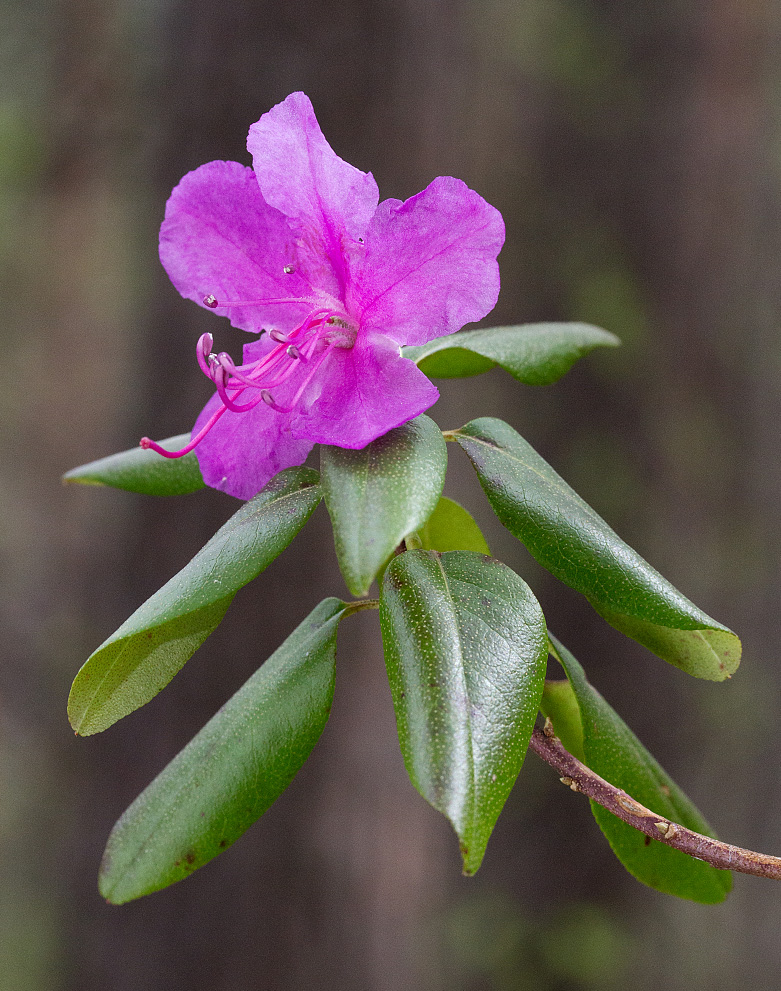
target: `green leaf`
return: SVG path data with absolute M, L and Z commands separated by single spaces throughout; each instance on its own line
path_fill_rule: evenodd
M 333 697 L 337 627 L 345 612 L 345 603 L 331 597 L 319 604 L 278 649 L 143 792 L 118 821 L 109 838 L 101 866 L 99 882 L 101 894 L 114 904 L 120 904 L 178 882 L 228 847 L 266 811 L 291 782 L 317 742 L 327 722 Z
M 468 511 L 455 501 L 443 496 L 439 501 L 433 513 L 425 524 L 417 531 L 424 549 L 446 552 L 453 550 L 468 550 L 483 554 L 490 555 L 489 547 L 475 520 Z
M 584 502 L 514 429 L 498 419 L 481 418 L 452 433 L 473 463 L 486 494 L 499 519 L 553 575 L 586 596 L 595 610 L 617 629 L 649 648 L 655 654 L 694 676 L 717 681 L 730 677 L 740 663 L 741 641 L 732 632 L 697 608 L 620 538 L 591 507 Z
M 546 680 L 540 709 L 542 713 L 553 721 L 556 734 L 567 751 L 583 763 L 586 763 L 580 708 L 569 681 L 565 680 Z
M 203 488 L 204 484 L 194 451 L 177 459 L 168 459 L 150 449 L 135 448 L 103 458 L 73 469 L 63 476 L 63 482 L 91 485 L 108 486 L 142 494 L 168 496 L 187 494 Z M 166 450 L 175 451 L 189 443 L 190 434 L 182 434 L 159 442 Z
M 181 571 L 139 608 L 83 665 L 72 686 L 68 707 L 71 724 L 80 735 L 96 734 L 152 699 L 174 676 L 219 623 L 237 591 L 267 567 L 286 548 L 310 516 L 322 496 L 316 471 L 298 466 L 277 474 L 256 497 L 246 503 Z
M 498 364 L 520 382 L 531 385 L 546 385 L 557 381 L 581 357 L 600 346 L 614 347 L 621 343 L 616 336 L 595 326 L 581 323 L 543 323 L 467 331 L 438 338 L 423 345 L 403 348 L 403 356 L 416 362 L 422 371 L 431 378 L 448 378 L 467 377 L 483 373 Z
M 321 446 L 321 465 L 323 492 L 332 522 L 337 559 L 348 588 L 356 596 L 366 595 L 372 582 L 395 548 L 406 536 L 420 527 L 434 511 L 443 488 L 447 461 L 446 445 L 438 426 L 426 416 L 420 416 L 374 441 L 361 450 Z
M 570 700 L 565 700 L 565 689 L 559 687 L 552 693 L 546 692 L 543 702 L 543 712 L 551 718 L 557 734 L 569 750 L 558 727 L 567 725 L 573 704 L 579 708 L 582 730 L 584 763 L 602 777 L 663 818 L 695 831 L 715 838 L 715 834 L 698 810 L 587 679 L 581 665 L 558 641 L 552 640 L 556 655 L 568 675 Z M 647 885 L 665 893 L 709 904 L 724 901 L 732 886 L 731 872 L 718 869 L 656 840 L 647 841 L 647 837 L 592 801 L 592 812 L 615 854 L 633 876 Z
M 386 569 L 381 592 L 380 615 L 386 663 L 402 752 L 411 781 L 424 798 L 451 821 L 460 842 L 464 873 L 475 873 L 482 860 L 488 839 L 522 766 L 541 698 L 547 655 L 545 617 L 527 585 L 505 565 L 485 555 L 462 551 L 441 554 L 416 549 L 397 556 Z

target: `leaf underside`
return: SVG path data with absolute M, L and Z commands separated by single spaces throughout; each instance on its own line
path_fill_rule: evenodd
M 712 837 L 714 833 L 699 811 L 640 742 L 625 723 L 588 681 L 582 668 L 570 652 L 557 641 L 552 639 L 557 658 L 565 669 L 569 681 L 548 683 L 543 697 L 542 712 L 551 718 L 555 731 L 566 748 L 607 781 L 624 790 L 636 800 L 665 819 Z M 594 817 L 617 857 L 628 871 L 641 882 L 659 891 L 703 903 L 723 902 L 732 887 L 731 872 L 718 869 L 683 852 L 646 836 L 592 801 L 591 806 Z M 572 713 L 579 713 L 581 754 L 577 752 L 578 741 Z
M 416 362 L 421 370 L 431 378 L 457 378 L 478 375 L 498 365 L 523 384 L 546 385 L 554 383 L 571 368 L 578 359 L 598 347 L 616 347 L 620 342 L 616 336 L 598 327 L 581 323 L 541 323 L 466 331 L 438 338 L 423 345 L 402 348 L 403 356 Z
M 417 530 L 423 549 L 444 552 L 455 550 L 468 550 L 490 556 L 490 549 L 477 523 L 468 511 L 455 501 L 443 496 L 437 504 L 436 508 L 424 525 Z
M 152 450 L 137 447 L 89 463 L 73 469 L 63 476 L 63 482 L 91 485 L 107 486 L 142 494 L 162 496 L 171 496 L 191 493 L 206 487 L 194 451 L 179 458 L 165 458 Z M 190 434 L 183 434 L 160 441 L 161 446 L 170 451 L 180 450 L 189 443 Z

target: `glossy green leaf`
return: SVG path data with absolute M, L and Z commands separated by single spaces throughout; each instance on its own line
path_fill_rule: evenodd
M 671 663 L 697 677 L 720 681 L 730 676 L 739 665 L 741 646 L 735 634 L 697 608 L 620 538 L 591 507 L 584 502 L 514 429 L 498 419 L 481 417 L 453 434 L 470 458 L 492 506 L 500 520 L 552 574 L 587 597 L 592 605 L 609 623 Z
M 443 489 L 447 458 L 446 446 L 439 428 L 426 416 L 419 417 L 391 431 L 358 451 L 326 446 L 321 447 L 321 467 L 323 491 L 333 527 L 337 559 L 348 588 L 356 596 L 366 595 L 372 582 L 393 551 L 403 538 L 420 527 L 434 511 Z
M 402 352 L 405 357 L 415 361 L 423 372 L 431 378 L 446 378 L 467 377 L 483 373 L 498 364 L 523 384 L 546 385 L 557 381 L 577 360 L 597 347 L 613 347 L 621 343 L 616 336 L 595 326 L 581 323 L 543 323 L 467 331 L 438 338 L 421 346 L 405 347 Z
M 327 721 L 333 697 L 337 627 L 345 612 L 345 603 L 333 598 L 323 601 L 146 789 L 117 822 L 109 838 L 101 866 L 99 883 L 102 896 L 117 905 L 178 882 L 227 848 L 264 813 L 290 783 L 318 741 Z
M 285 549 L 310 516 L 322 496 L 316 472 L 303 466 L 285 470 L 273 478 L 258 495 L 244 505 L 185 567 L 143 605 L 88 659 L 75 678 L 67 707 L 72 727 L 82 736 L 99 732 L 152 699 L 173 677 L 219 623 L 237 591 L 265 569 Z
M 475 520 L 468 511 L 455 501 L 443 496 L 439 501 L 434 511 L 425 524 L 417 530 L 423 549 L 445 552 L 453 550 L 468 550 L 483 554 L 490 555 L 489 547 Z
M 204 484 L 194 451 L 177 459 L 168 459 L 151 450 L 136 447 L 129 450 L 100 459 L 71 470 L 63 476 L 63 482 L 91 485 L 108 486 L 142 494 L 165 496 L 188 494 L 203 488 Z M 175 451 L 189 443 L 190 434 L 182 434 L 159 442 L 166 450 Z
M 450 820 L 460 841 L 464 873 L 475 873 L 482 860 L 488 839 L 522 766 L 541 698 L 547 655 L 545 617 L 527 585 L 505 565 L 485 555 L 461 551 L 440 554 L 416 549 L 397 556 L 386 569 L 381 592 L 380 615 L 386 663 L 402 752 L 411 781 L 428 802 Z
M 705 835 L 716 836 L 699 811 L 640 742 L 630 729 L 588 681 L 582 668 L 569 651 L 557 642 L 552 641 L 557 654 L 570 682 L 560 682 L 553 692 L 545 691 L 542 709 L 550 718 L 565 747 L 569 749 L 560 730 L 570 722 L 573 705 L 578 707 L 582 726 L 583 759 L 587 766 L 613 785 L 623 789 L 637 801 L 663 818 Z M 630 873 L 640 881 L 662 892 L 705 903 L 722 902 L 732 888 L 731 872 L 717 869 L 661 842 L 647 837 L 592 801 L 592 812 L 615 854 Z

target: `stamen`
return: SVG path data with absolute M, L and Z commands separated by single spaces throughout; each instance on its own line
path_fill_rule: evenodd
M 312 368 L 307 375 L 294 396 L 291 402 L 291 409 L 297 404 L 303 393 L 331 350 L 334 345 L 330 343 L 323 352 L 318 360 L 314 363 Z
M 213 346 L 213 336 L 209 333 L 205 333 L 199 339 L 196 349 L 196 353 L 199 366 L 207 377 L 211 377 L 209 365 L 210 356 Z
M 306 388 L 331 350 L 336 345 L 329 343 L 309 372 L 295 394 L 288 406 L 283 407 L 276 403 L 268 389 L 263 389 L 261 393 L 264 402 L 276 411 L 283 413 L 291 412 L 297 404 Z M 277 382 L 268 384 L 274 387 L 281 383 Z
M 163 456 L 170 459 L 181 457 L 192 451 L 210 431 L 226 411 L 226 407 L 224 406 L 215 411 L 215 412 L 197 434 L 191 440 L 188 445 L 178 451 L 170 452 L 156 442 L 147 437 L 141 438 L 139 446 L 143 449 L 151 449 Z
M 218 307 L 245 306 L 275 304 L 290 304 L 313 305 L 317 301 L 315 297 L 292 297 L 257 299 L 231 300 L 219 300 L 211 293 L 203 297 L 202 303 L 206 306 L 213 309 Z
M 246 389 L 246 387 L 241 387 L 233 398 L 228 396 L 226 386 L 226 371 L 221 364 L 216 370 L 214 376 L 214 382 L 221 400 L 226 408 L 236 413 L 241 413 L 249 411 L 256 405 L 259 400 L 253 400 L 246 404 L 240 405 L 234 402 L 234 399 L 241 395 Z
M 261 399 L 270 407 L 278 412 L 286 412 L 287 410 L 275 403 L 271 394 L 266 388 L 261 391 Z
M 354 344 L 357 328 L 339 306 L 316 308 L 321 299 L 291 298 L 256 300 L 219 301 L 212 293 L 203 298 L 203 304 L 210 308 L 284 303 L 314 306 L 301 324 L 287 334 L 278 329 L 264 330 L 276 344 L 261 358 L 238 366 L 227 352 L 213 353 L 214 340 L 210 333 L 203 334 L 198 340 L 196 354 L 199 367 L 214 384 L 221 404 L 187 445 L 179 451 L 169 451 L 148 437 L 143 437 L 140 442 L 142 449 L 150 449 L 167 458 L 179 458 L 192 451 L 205 437 L 228 410 L 235 413 L 249 412 L 262 401 L 279 413 L 289 413 L 294 409 L 320 367 L 334 348 L 349 348 Z M 289 405 L 283 406 L 276 402 L 270 390 L 278 388 L 297 374 L 299 381 Z M 250 388 L 252 397 L 245 403 L 236 402 Z M 292 266 L 285 266 L 285 273 L 294 271 Z

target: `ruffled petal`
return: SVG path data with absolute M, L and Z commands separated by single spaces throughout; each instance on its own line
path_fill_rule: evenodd
M 299 258 L 312 272 L 319 263 L 318 287 L 343 301 L 346 283 L 345 256 L 355 249 L 358 238 L 362 237 L 376 209 L 379 196 L 376 182 L 371 174 L 362 172 L 336 155 L 321 132 L 310 101 L 302 92 L 290 95 L 250 127 L 247 147 L 252 156 L 258 183 L 265 200 L 288 217 L 299 240 Z
M 355 269 L 347 302 L 348 310 L 360 320 L 362 331 L 377 331 L 402 344 L 422 344 L 434 338 L 457 331 L 467 323 L 481 319 L 495 306 L 499 291 L 499 271 L 496 259 L 504 241 L 504 224 L 500 213 L 460 180 L 442 176 L 407 201 L 387 200 L 380 204 L 365 235 L 365 253 Z
M 250 499 L 275 475 L 284 468 L 303 463 L 313 445 L 310 440 L 292 437 L 290 426 L 290 415 L 277 412 L 261 401 L 255 408 L 243 413 L 225 412 L 218 422 L 195 449 L 203 477 L 207 485 L 244 500 Z M 222 404 L 216 393 L 209 401 L 200 415 L 193 430 L 194 435 Z M 240 401 L 247 401 L 245 395 Z
M 253 170 L 234 162 L 215 161 L 204 165 L 184 176 L 169 198 L 160 232 L 160 258 L 174 285 L 183 296 L 203 305 L 203 297 L 211 293 L 219 300 L 252 300 L 307 297 L 311 291 L 306 269 L 298 263 L 295 239 L 283 214 L 266 203 L 261 195 Z M 216 309 L 217 314 L 228 314 L 234 327 L 256 332 L 271 325 L 284 330 L 291 330 L 307 311 L 301 304 L 273 304 Z M 285 273 L 285 266 L 296 268 L 293 272 Z
M 310 441 L 358 450 L 395 427 L 412 419 L 433 405 L 439 397 L 438 390 L 413 362 L 400 356 L 398 345 L 388 338 L 377 334 L 366 337 L 360 336 L 354 347 L 348 350 L 336 350 L 324 361 L 312 390 L 293 414 L 292 434 Z

